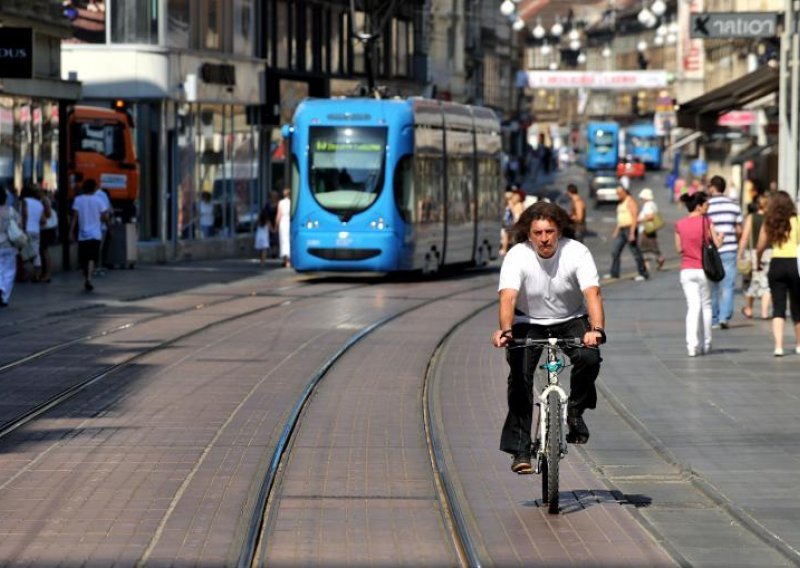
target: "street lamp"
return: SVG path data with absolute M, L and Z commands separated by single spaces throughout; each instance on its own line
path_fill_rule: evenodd
M 642 53 L 646 51 L 648 46 L 647 42 L 643 40 L 642 40 L 640 41 L 639 41 L 636 47 L 638 52 Z
M 611 55 L 611 51 L 610 47 L 606 45 L 607 46 L 604 46 L 601 53 L 602 57 L 606 58 L 606 59 L 610 57 Z
M 649 9 L 645 6 L 639 13 L 637 17 L 640 24 L 647 28 L 650 28 L 656 25 L 658 19 L 654 13 Z
M 554 37 L 559 38 L 563 33 L 563 26 L 560 21 L 560 17 L 557 16 L 555 22 L 551 28 L 551 33 Z
M 659 17 L 665 14 L 667 8 L 666 3 L 662 0 L 655 0 L 652 5 L 650 9 L 655 16 Z
M 519 17 L 517 17 L 514 21 L 512 25 L 513 30 L 516 31 L 521 31 L 525 26 L 524 20 L 523 20 Z
M 537 23 L 532 32 L 533 36 L 537 39 L 542 39 L 545 35 L 545 30 L 541 23 L 540 18 L 537 18 Z
M 550 45 L 546 42 L 542 44 L 541 50 L 541 54 L 546 56 L 550 54 L 552 49 Z
M 558 69 L 558 65 L 555 61 L 551 61 L 548 66 L 549 70 L 554 71 L 555 71 Z
M 582 50 L 578 55 L 577 59 L 577 63 L 582 65 L 582 64 L 586 63 L 587 58 L 584 52 Z
M 509 16 L 514 13 L 515 9 L 515 4 L 510 0 L 504 0 L 500 6 L 500 13 L 506 16 Z

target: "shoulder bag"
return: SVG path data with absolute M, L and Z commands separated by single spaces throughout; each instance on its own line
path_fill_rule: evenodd
M 739 273 L 746 277 L 750 276 L 753 268 L 752 259 L 755 248 L 754 244 L 753 225 L 753 217 L 754 213 L 750 213 L 750 232 L 748 242 L 749 247 L 747 252 L 747 256 L 743 258 L 739 258 L 737 262 L 737 269 Z
M 656 232 L 664 226 L 664 222 L 660 212 L 656 211 L 652 219 L 644 221 L 643 226 L 643 231 L 646 233 L 651 234 Z
M 702 266 L 706 276 L 711 282 L 719 282 L 724 278 L 725 272 L 719 252 L 709 232 L 707 232 L 710 222 L 706 216 L 703 216 Z

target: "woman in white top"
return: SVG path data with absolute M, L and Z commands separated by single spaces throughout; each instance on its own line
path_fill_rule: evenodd
M 290 212 L 291 208 L 290 197 L 290 189 L 286 188 L 283 191 L 283 197 L 278 204 L 278 211 L 276 217 L 276 225 L 278 226 L 279 238 L 279 254 L 283 261 L 284 267 L 291 267 L 290 256 Z
M 640 191 L 639 196 L 642 203 L 637 220 L 638 224 L 639 238 L 639 245 L 641 252 L 645 259 L 645 264 L 648 271 L 652 271 L 651 260 L 655 258 L 657 270 L 661 270 L 665 261 L 664 257 L 660 250 L 660 246 L 658 242 L 657 235 L 658 225 L 651 231 L 645 229 L 646 222 L 656 222 L 661 220 L 660 214 L 657 205 L 654 200 L 654 195 L 651 189 L 645 188 Z
M 22 219 L 24 225 L 24 229 L 36 252 L 32 260 L 34 268 L 34 273 L 32 279 L 33 282 L 39 282 L 41 277 L 41 256 L 39 252 L 40 246 L 40 236 L 41 226 L 44 221 L 43 215 L 44 211 L 44 206 L 40 198 L 40 192 L 35 188 L 27 185 L 23 188 L 21 204 Z

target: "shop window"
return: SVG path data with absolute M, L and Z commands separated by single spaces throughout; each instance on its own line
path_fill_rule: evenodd
M 250 56 L 254 55 L 253 51 L 254 27 L 254 13 L 253 0 L 235 0 L 233 3 L 233 48 L 235 53 Z
M 167 36 L 164 41 L 167 46 L 179 48 L 190 48 L 191 32 L 190 7 L 189 0 L 168 0 L 167 7 Z
M 158 16 L 159 4 L 155 2 L 140 2 L 136 0 L 110 0 L 111 30 L 111 43 L 158 44 Z

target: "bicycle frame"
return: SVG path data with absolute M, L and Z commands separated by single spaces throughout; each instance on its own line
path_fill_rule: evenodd
M 563 458 L 568 453 L 566 440 L 567 394 L 559 384 L 558 375 L 567 365 L 558 356 L 557 338 L 549 338 L 548 343 L 545 347 L 546 355 L 546 362 L 538 367 L 547 372 L 547 385 L 537 397 L 535 404 L 539 409 L 536 430 L 533 437 L 536 456 L 534 470 L 536 474 L 541 474 L 542 457 L 544 453 L 544 446 L 542 442 L 547 436 L 547 399 L 550 393 L 554 391 L 558 394 L 560 402 L 560 421 L 562 425 L 559 438 L 559 458 Z

